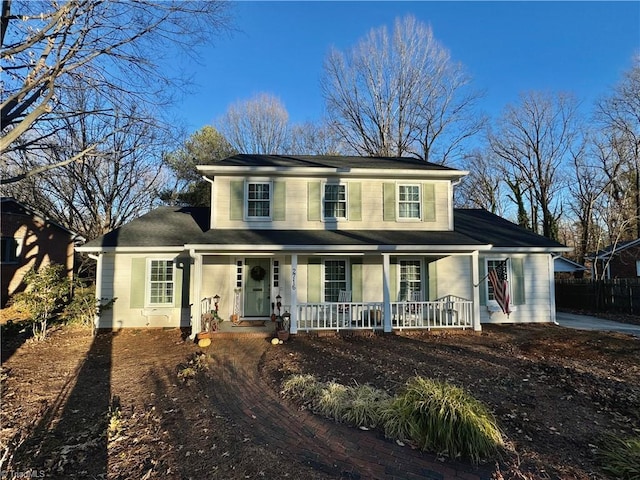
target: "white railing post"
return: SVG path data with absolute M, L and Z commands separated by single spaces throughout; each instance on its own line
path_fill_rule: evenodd
M 298 330 L 298 309 L 297 286 L 297 280 L 298 258 L 297 254 L 293 253 L 291 256 L 291 276 L 290 299 L 291 316 L 290 321 L 290 333 L 296 334 Z

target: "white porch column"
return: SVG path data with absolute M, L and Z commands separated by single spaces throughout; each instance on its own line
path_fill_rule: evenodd
M 298 313 L 297 306 L 298 302 L 297 293 L 297 280 L 298 258 L 297 254 L 293 253 L 291 256 L 291 278 L 290 301 L 291 308 L 290 329 L 290 333 L 295 334 L 297 333 L 297 325 L 298 321 L 297 314 Z
M 103 291 L 103 260 L 104 254 L 100 253 L 97 257 L 90 256 L 90 258 L 95 258 L 97 263 L 96 266 L 96 276 L 95 297 L 98 305 L 102 304 Z M 97 311 L 94 320 L 94 334 L 97 330 L 99 328 L 100 316 Z
M 191 317 L 192 332 L 189 338 L 194 339 L 197 333 L 201 331 L 201 298 L 202 276 L 202 267 L 203 261 L 202 254 L 191 252 L 191 256 L 194 260 L 193 285 L 191 301 L 192 301 L 192 319 Z
M 554 263 L 555 258 L 553 254 L 549 254 L 548 266 L 549 276 L 549 292 L 550 298 L 549 297 L 550 312 L 550 322 L 557 324 L 556 315 L 555 287 L 555 277 L 554 272 L 555 268 Z
M 390 254 L 384 253 L 382 254 L 383 260 L 383 309 L 384 307 L 383 316 L 383 326 L 384 332 L 391 332 L 392 329 L 390 298 Z
M 476 249 L 471 255 L 472 269 L 472 292 L 473 308 L 472 312 L 473 318 L 473 327 L 474 331 L 481 331 L 480 316 L 480 290 L 479 267 L 479 253 Z

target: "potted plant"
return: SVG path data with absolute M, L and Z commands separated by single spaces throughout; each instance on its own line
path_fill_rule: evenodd
M 288 341 L 290 334 L 290 312 L 286 312 L 278 317 L 276 325 L 276 334 L 279 339 L 283 341 Z

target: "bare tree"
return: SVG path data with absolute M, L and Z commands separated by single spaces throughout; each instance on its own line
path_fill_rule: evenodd
M 345 153 L 340 141 L 336 138 L 328 124 L 307 122 L 303 124 L 293 125 L 290 129 L 290 144 L 287 153 L 295 155 L 339 155 Z
M 284 152 L 289 148 L 288 113 L 279 99 L 270 94 L 262 93 L 248 100 L 238 102 L 230 106 L 222 117 L 216 121 L 216 126 L 234 149 L 240 153 L 257 154 L 276 154 Z
M 107 100 L 100 105 L 117 105 L 125 99 L 147 105 L 163 105 L 169 100 L 167 87 L 178 80 L 165 68 L 158 68 L 172 46 L 183 47 L 185 54 L 192 54 L 194 47 L 210 40 L 212 35 L 226 29 L 229 19 L 227 2 L 215 0 L 203 2 L 138 0 L 134 2 L 126 0 L 96 1 L 92 0 L 42 1 L 2 1 L 2 47 L 1 56 L 3 75 L 2 98 L 0 109 L 1 134 L 0 152 L 47 150 L 51 139 L 67 120 L 103 112 L 75 110 L 75 106 L 65 101 L 72 95 L 66 94 L 82 83 L 82 88 L 92 90 Z M 13 177 L 2 177 L 2 183 L 20 180 L 35 172 L 14 172 Z M 59 166 L 80 158 L 59 159 Z M 88 145 L 89 151 L 97 151 L 98 145 Z M 51 163 L 46 169 L 58 165 Z
M 506 214 L 504 202 L 503 181 L 503 176 L 500 169 L 490 156 L 492 152 L 487 149 L 476 149 L 464 157 L 464 168 L 469 171 L 469 175 L 464 178 L 461 185 L 456 191 L 456 202 L 467 207 L 483 208 L 495 214 L 502 216 Z
M 531 194 L 531 217 L 533 230 L 538 232 L 538 222 L 537 207 L 541 213 L 541 233 L 550 238 L 556 238 L 558 220 L 562 212 L 558 196 L 564 187 L 563 166 L 568 164 L 570 150 L 579 137 L 576 125 L 576 115 L 577 103 L 571 96 L 564 94 L 557 95 L 532 92 L 521 95 L 518 105 L 508 105 L 498 122 L 497 130 L 490 135 L 490 144 L 493 151 L 505 164 L 506 169 L 511 169 L 513 176 L 517 181 L 519 190 L 528 190 Z
M 29 176 L 22 181 L 2 187 L 2 193 L 19 199 L 34 207 L 46 212 L 66 227 L 90 239 L 111 231 L 147 211 L 157 202 L 156 192 L 166 181 L 158 160 L 167 139 L 160 136 L 162 130 L 139 120 L 147 116 L 136 106 L 121 105 L 119 109 L 99 108 L 109 114 L 73 117 L 64 119 L 67 127 L 58 129 L 50 138 L 51 148 L 39 151 L 44 158 L 31 152 L 17 150 L 10 153 L 17 169 L 25 171 L 32 171 L 49 162 L 58 163 L 64 158 L 72 158 L 83 152 L 80 160 L 62 165 L 45 175 Z M 67 100 L 79 111 L 86 110 L 100 106 L 101 97 L 96 97 L 93 91 L 77 89 L 74 101 Z M 87 154 L 87 145 L 96 146 Z
M 449 52 L 436 40 L 430 27 L 416 21 L 414 17 L 408 16 L 402 20 L 397 19 L 391 37 L 384 26 L 372 31 L 346 54 L 334 49 L 329 52 L 324 64 L 324 72 L 321 84 L 332 126 L 344 142 L 358 154 L 392 156 L 413 155 L 428 161 L 442 163 L 451 162 L 461 155 L 464 141 L 479 131 L 484 120 L 474 112 L 479 95 L 470 89 L 470 79 L 460 64 L 452 62 Z
M 598 123 L 602 127 L 611 152 L 608 171 L 616 172 L 610 175 L 613 199 L 619 208 L 625 211 L 630 221 L 624 223 L 628 225 L 628 231 L 623 234 L 622 238 L 640 238 L 640 53 L 633 58 L 631 67 L 624 75 L 621 81 L 613 90 L 610 95 L 599 101 L 596 107 L 596 119 Z M 628 205 L 624 205 L 623 198 L 628 199 Z

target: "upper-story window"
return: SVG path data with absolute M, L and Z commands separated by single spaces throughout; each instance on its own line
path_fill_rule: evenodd
M 251 182 L 247 184 L 247 208 L 246 210 L 248 218 L 269 218 L 271 214 L 270 210 L 271 200 L 271 184 L 268 182 Z
M 420 185 L 398 185 L 398 217 L 401 219 L 420 219 L 421 217 L 420 204 L 421 206 L 420 197 Z
M 20 255 L 21 251 L 22 242 L 20 240 L 13 237 L 1 237 L 1 248 L 0 246 L 1 263 L 16 263 Z
M 347 215 L 347 196 L 346 185 L 336 184 L 324 184 L 324 195 L 323 199 L 324 217 L 326 219 L 344 219 Z

